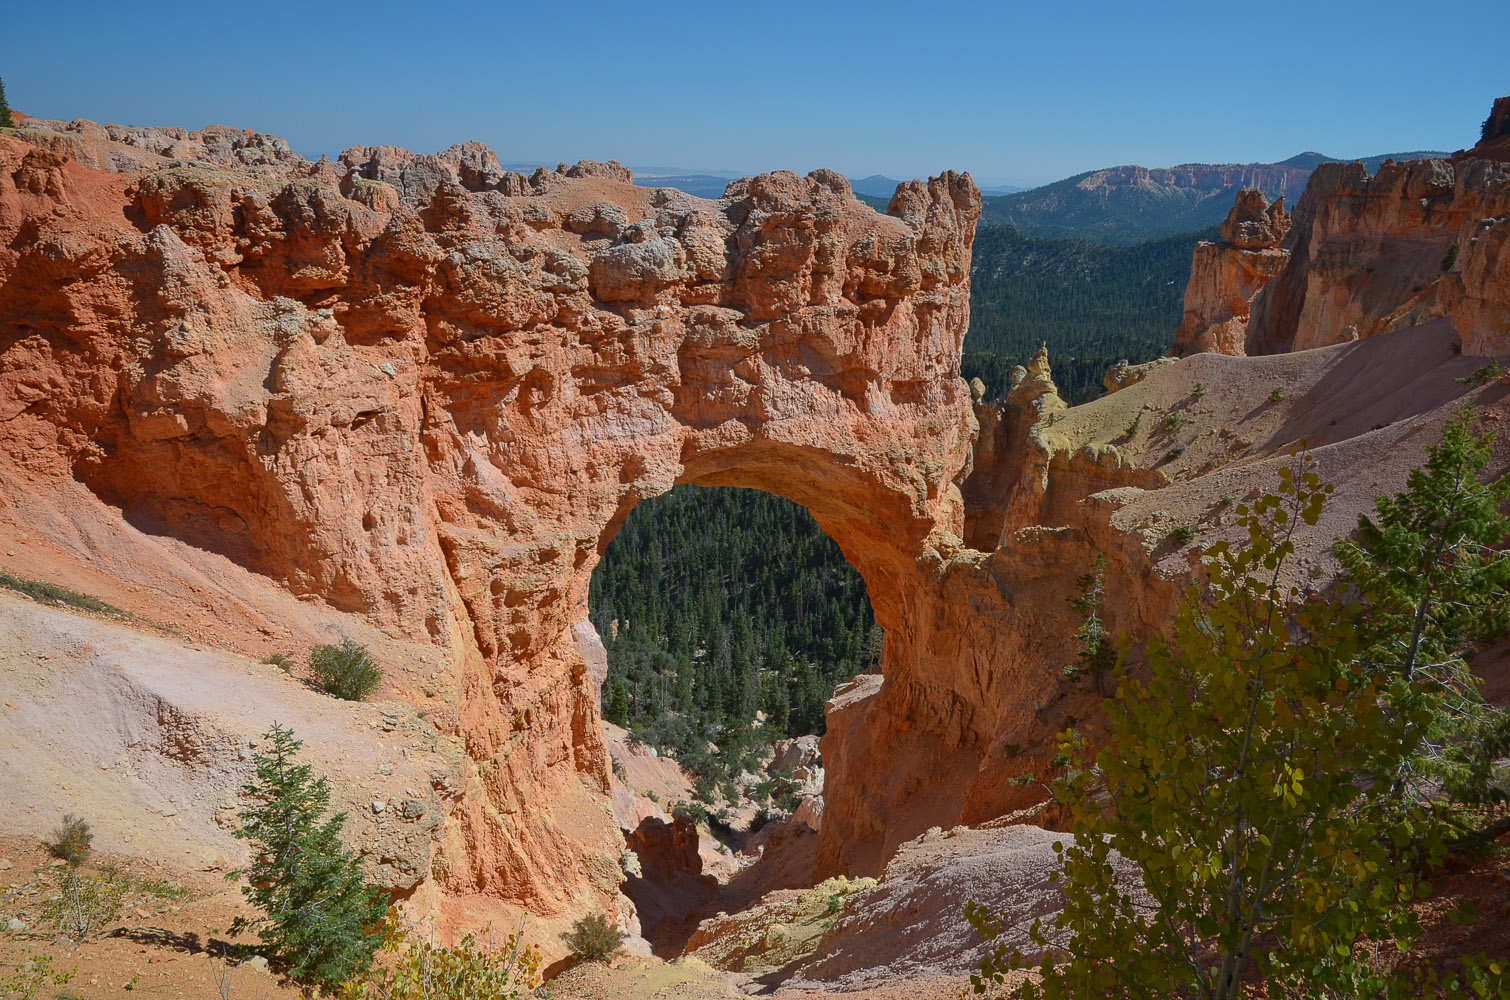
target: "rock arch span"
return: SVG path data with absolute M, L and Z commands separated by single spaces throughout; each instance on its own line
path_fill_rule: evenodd
M 431 873 L 444 899 L 503 902 L 549 916 L 612 904 L 620 878 L 595 687 L 578 645 L 592 565 L 633 505 L 680 482 L 762 488 L 805 505 L 863 575 L 886 639 L 886 697 L 842 698 L 831 743 L 835 789 L 819 867 L 873 871 L 895 843 L 938 815 L 957 816 L 982 772 L 984 722 L 1029 718 L 983 663 L 1024 639 L 1002 620 L 961 627 L 1007 599 L 990 556 L 965 549 L 963 485 L 976 459 L 977 418 L 957 368 L 968 316 L 970 250 L 980 197 L 966 174 L 901 185 L 884 216 L 856 201 L 840 175 L 776 173 L 734 182 L 717 202 L 635 185 L 617 163 L 510 174 L 478 143 L 423 157 L 390 147 L 354 148 L 335 162 L 306 162 L 275 137 L 218 128 L 197 132 L 37 121 L 0 139 L 0 267 L 9 309 L 0 332 L 0 453 L 11 510 L 44 514 L 78 483 L 141 529 L 217 553 L 299 595 L 369 619 L 395 640 L 444 652 L 442 677 L 421 683 L 396 666 L 391 687 L 426 704 L 427 717 L 459 747 Z M 887 772 L 856 763 L 878 752 L 913 761 Z

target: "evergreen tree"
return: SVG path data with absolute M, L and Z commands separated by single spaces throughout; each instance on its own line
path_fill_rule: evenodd
M 4 81 L 0 78 L 0 128 L 12 128 L 16 127 L 5 93 Z
M 1103 615 L 1106 560 L 1104 554 L 1098 554 L 1092 572 L 1077 579 L 1078 596 L 1070 600 L 1071 607 L 1082 615 L 1082 623 L 1075 634 L 1081 646 L 1077 656 L 1080 666 L 1066 669 L 1071 677 L 1083 671 L 1090 673 L 1098 694 L 1104 695 L 1105 678 L 1116 664 L 1117 654 L 1112 638 L 1107 632 Z
M 630 709 L 628 695 L 624 684 L 621 679 L 613 684 L 611 695 L 604 710 L 604 719 L 616 725 L 623 726 L 628 722 Z
M 254 859 L 247 868 L 231 874 L 246 877 L 242 893 L 262 914 L 251 922 L 239 918 L 232 932 L 251 926 L 293 979 L 331 986 L 368 967 L 381 940 L 372 931 L 381 924 L 388 902 L 382 893 L 364 883 L 359 860 L 342 846 L 338 836 L 347 816 L 342 812 L 323 819 L 329 805 L 329 783 L 295 758 L 302 745 L 288 729 L 276 724 L 264 736 L 264 747 L 254 755 L 255 779 L 241 790 L 253 803 L 239 814 L 243 826 L 234 835 L 253 844 Z
M 639 504 L 593 574 L 589 599 L 590 615 L 607 645 L 609 670 L 602 692 L 604 718 L 623 723 L 635 739 L 672 753 L 709 788 L 727 788 L 729 779 L 748 769 L 759 746 L 781 737 L 823 732 L 823 705 L 838 682 L 874 665 L 880 656 L 880 637 L 861 579 L 803 507 L 760 491 L 677 486 L 670 493 Z M 755 721 L 759 710 L 767 714 L 763 727 Z
M 1419 799 L 1434 798 L 1438 788 L 1454 803 L 1477 805 L 1504 801 L 1505 792 L 1492 781 L 1494 761 L 1510 749 L 1510 716 L 1486 703 L 1463 657 L 1474 645 L 1510 630 L 1510 561 L 1503 549 L 1510 540 L 1510 518 L 1500 512 L 1510 495 L 1510 476 L 1486 483 L 1482 473 L 1492 454 L 1494 435 L 1476 431 L 1476 416 L 1470 408 L 1449 422 L 1439 443 L 1426 447 L 1427 461 L 1409 475 L 1406 489 L 1393 496 L 1377 496 L 1375 515 L 1361 514 L 1355 538 L 1337 541 L 1334 550 L 1364 601 L 1364 622 L 1370 642 L 1364 658 L 1395 672 L 1415 693 L 1399 708 L 1406 713 L 1418 711 L 1424 702 L 1443 706 L 1427 715 L 1419 755 L 1403 763 L 1396 787 L 1410 787 Z

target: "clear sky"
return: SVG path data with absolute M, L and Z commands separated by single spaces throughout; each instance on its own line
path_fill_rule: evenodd
M 33 115 L 142 124 L 229 124 L 282 134 L 306 156 L 384 142 L 429 152 L 469 138 L 486 141 L 508 162 L 619 158 L 623 163 L 743 172 L 828 166 L 856 176 L 878 173 L 904 178 L 966 168 L 981 182 L 1044 181 L 1111 164 L 1272 161 L 1309 149 L 1340 157 L 1471 145 L 1495 95 L 1510 94 L 1510 1 L 1456 0 L 1451 3 L 1116 3 L 806 2 L 494 2 L 475 5 L 404 3 L 68 2 L 8 3 L 1 70 L 12 106 Z

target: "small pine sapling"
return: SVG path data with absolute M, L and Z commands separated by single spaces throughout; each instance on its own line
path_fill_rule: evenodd
M 243 825 L 233 835 L 254 844 L 254 862 L 230 876 L 246 878 L 241 893 L 262 915 L 252 920 L 238 918 L 231 930 L 255 929 L 271 955 L 284 965 L 291 980 L 330 986 L 368 969 L 380 939 L 373 932 L 383 920 L 388 903 L 382 893 L 364 883 L 359 859 L 343 847 L 338 837 L 346 819 L 344 812 L 326 817 L 330 798 L 329 783 L 295 758 L 302 745 L 287 728 L 274 724 L 253 756 L 255 779 L 241 790 L 252 803 L 238 814 Z
M 1072 677 L 1088 672 L 1098 694 L 1105 695 L 1105 678 L 1116 663 L 1117 653 L 1111 637 L 1107 632 L 1104 616 L 1106 560 L 1104 554 L 1098 553 L 1091 572 L 1078 577 L 1076 584 L 1078 595 L 1069 599 L 1070 606 L 1082 617 L 1075 634 L 1080 647 L 1077 653 L 1078 666 L 1071 667 L 1066 673 Z

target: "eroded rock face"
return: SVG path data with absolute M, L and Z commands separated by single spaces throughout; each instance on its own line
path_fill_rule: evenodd
M 1174 353 L 1274 354 L 1342 343 L 1447 317 L 1459 333 L 1465 353 L 1482 356 L 1510 352 L 1510 295 L 1505 247 L 1510 230 L 1510 136 L 1499 133 L 1505 100 L 1498 100 L 1478 146 L 1449 158 L 1385 164 L 1371 177 L 1361 163 L 1324 163 L 1313 172 L 1295 211 L 1292 225 L 1244 190 L 1222 230 L 1229 244 L 1198 244 L 1185 300 L 1185 315 L 1172 347 Z
M 1290 215 L 1284 210 L 1284 200 L 1281 196 L 1273 204 L 1268 203 L 1262 191 L 1256 188 L 1244 188 L 1238 192 L 1233 208 L 1219 228 L 1219 235 L 1234 247 L 1243 250 L 1260 250 L 1279 246 L 1291 227 Z
M 582 628 L 589 577 L 600 553 L 636 502 L 683 482 L 765 488 L 805 504 L 865 577 L 893 659 L 911 655 L 910 607 L 935 598 L 940 549 L 957 548 L 975 419 L 956 365 L 968 317 L 969 254 L 980 197 L 967 175 L 900 186 L 886 217 L 862 205 L 837 173 L 769 174 L 736 182 L 719 202 L 630 185 L 628 172 L 612 162 L 511 175 L 478 143 L 423 157 L 390 147 L 354 148 L 335 161 L 306 162 L 273 137 L 227 130 L 138 129 L 32 120 L 0 139 L 0 271 L 8 305 L 0 330 L 0 457 L 11 492 L 39 511 L 53 501 L 49 484 L 77 479 L 140 528 L 224 555 L 303 597 L 368 617 L 389 633 L 445 650 L 451 703 L 431 721 L 465 745 L 465 784 L 448 798 L 433 873 L 444 895 L 506 901 L 545 916 L 611 907 L 622 876 L 598 703 L 596 646 Z
M 1252 300 L 1270 279 L 1281 271 L 1288 260 L 1288 252 L 1279 247 L 1291 226 L 1290 215 L 1284 211 L 1283 198 L 1270 205 L 1261 191 L 1251 188 L 1241 190 L 1231 211 L 1219 230 L 1223 243 L 1200 242 L 1196 247 L 1184 301 L 1185 311 L 1170 351 L 1177 356 L 1208 352 L 1240 356 L 1245 353 L 1248 319 Z
M 1367 358 L 1185 358 L 1084 407 L 1064 407 L 1044 353 L 1021 371 L 1004 405 L 973 403 L 956 367 L 968 316 L 969 253 L 980 199 L 965 175 L 900 186 L 885 217 L 856 202 L 840 175 L 776 173 L 734 182 L 717 202 L 632 185 L 612 162 L 510 175 L 483 146 L 465 145 L 428 158 L 381 146 L 310 164 L 264 136 L 145 132 L 32 121 L 0 138 L 0 274 L 7 301 L 0 334 L 0 501 L 54 533 L 53 506 L 81 483 L 139 530 L 221 555 L 298 596 L 366 619 L 441 663 L 425 719 L 458 756 L 445 775 L 429 875 L 443 911 L 473 920 L 496 900 L 551 918 L 616 907 L 626 861 L 613 817 L 597 687 L 603 661 L 585 620 L 588 577 L 633 505 L 680 482 L 762 488 L 805 504 L 863 576 L 884 637 L 883 674 L 861 676 L 835 694 L 820 752 L 825 775 L 821 823 L 788 825 L 781 880 L 879 873 L 898 845 L 930 829 L 1004 816 L 1041 800 L 1015 777 L 1045 767 L 1067 718 L 1089 718 L 1100 699 L 1067 686 L 1060 666 L 1073 660 L 1073 581 L 1106 553 L 1109 628 L 1145 633 L 1165 620 L 1192 569 L 1193 551 L 1169 542 L 1180 517 L 1218 536 L 1225 529 L 1219 499 L 1259 483 L 1299 435 L 1316 440 L 1351 504 L 1306 543 L 1314 560 L 1390 480 L 1381 460 L 1432 439 L 1474 365 L 1449 350 L 1445 319 L 1404 347 L 1383 336 L 1371 377 Z M 1482 157 L 1455 164 L 1435 206 L 1476 221 L 1448 275 L 1429 296 L 1317 265 L 1317 290 L 1355 285 L 1363 303 L 1338 306 L 1401 324 L 1436 311 L 1461 326 L 1466 351 L 1494 344 L 1504 303 L 1503 163 Z M 1306 311 L 1312 240 L 1417 263 L 1430 255 L 1409 236 L 1428 204 L 1316 196 L 1297 210 L 1289 263 L 1256 300 L 1246 336 L 1249 352 L 1262 298 L 1283 285 Z M 1317 422 L 1322 380 L 1355 386 L 1338 421 Z M 1222 410 L 1161 430 L 1157 414 Z M 48 534 L 49 542 L 88 560 L 87 545 Z M 1275 383 L 1296 399 L 1272 404 Z

